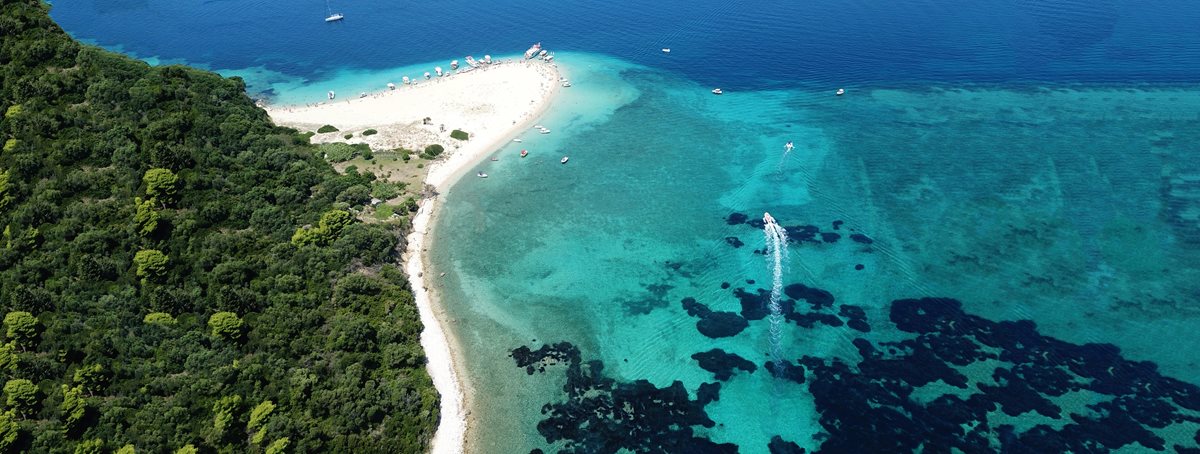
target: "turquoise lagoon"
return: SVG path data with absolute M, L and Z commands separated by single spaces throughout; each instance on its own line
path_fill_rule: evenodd
M 695 426 L 696 435 L 739 445 L 741 452 L 764 452 L 775 435 L 813 450 L 824 440 L 818 409 L 805 385 L 774 378 L 761 366 L 769 359 L 768 320 L 756 320 L 738 336 L 716 339 L 704 336 L 679 302 L 690 296 L 717 311 L 741 311 L 734 289 L 770 289 L 771 267 L 755 250 L 766 247 L 761 229 L 726 222 L 731 212 L 758 218 L 768 210 L 782 225 L 812 225 L 843 236 L 834 243 L 792 243 L 784 280 L 830 291 L 839 303 L 863 307 L 872 330 L 866 333 L 844 327 L 783 325 L 783 357 L 858 360 L 854 338 L 883 342 L 912 337 L 887 321 L 893 299 L 941 296 L 960 300 L 965 311 L 992 320 L 1034 320 L 1040 333 L 1074 344 L 1115 343 L 1126 359 L 1155 362 L 1162 374 L 1196 383 L 1200 274 L 1197 125 L 1200 91 L 1164 86 L 1006 86 L 852 87 L 840 98 L 828 90 L 728 91 L 722 97 L 680 76 L 606 57 L 573 53 L 559 57 L 573 82 L 541 122 L 555 133 L 530 135 L 495 152 L 499 160 L 478 165 L 492 177 L 462 180 L 447 193 L 430 249 L 435 270 L 448 274 L 435 282 L 460 340 L 474 399 L 472 445 L 485 453 L 581 447 L 567 443 L 548 444 L 538 429 L 543 404 L 564 401 L 565 365 L 552 365 L 530 376 L 509 357 L 513 348 L 568 341 L 580 348 L 584 361 L 602 360 L 606 377 L 625 382 L 643 379 L 660 388 L 679 380 L 694 399 L 700 384 L 717 381 L 690 356 L 716 347 L 760 365 L 754 373 L 738 372 L 722 384 L 719 400 L 705 407 L 714 427 Z M 1070 412 L 1089 413 L 1087 406 L 1109 398 L 1078 391 L 1053 400 L 1065 411 L 1060 418 L 990 412 L 989 421 L 1025 430 L 1039 423 L 1062 428 Z M 1168 442 L 1191 446 L 1197 423 L 1187 422 L 1161 430 Z M 993 368 L 982 361 L 961 369 L 971 380 L 991 384 Z M 846 238 L 855 231 L 870 238 L 870 245 Z M 919 394 L 947 392 L 929 384 Z

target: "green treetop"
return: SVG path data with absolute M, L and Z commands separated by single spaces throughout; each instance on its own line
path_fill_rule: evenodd
M 211 316 L 208 322 L 212 335 L 217 337 L 235 341 L 241 339 L 243 334 L 244 322 L 235 314 L 231 312 L 217 312 Z
M 94 439 L 90 440 L 84 441 L 76 445 L 75 454 L 102 454 L 104 451 L 104 441 L 101 439 Z
M 60 405 L 60 410 L 64 421 L 68 429 L 74 429 L 84 418 L 86 414 L 87 408 L 86 400 L 83 395 L 83 388 L 79 386 L 73 387 L 63 384 L 61 388 L 63 399 Z
M 28 312 L 20 311 L 16 311 L 7 313 L 4 319 L 4 323 L 7 328 L 7 337 L 17 345 L 22 348 L 31 348 L 35 345 L 39 330 L 39 320 L 34 316 Z
M 38 389 L 30 380 L 24 379 L 14 379 L 6 382 L 4 388 L 7 406 L 19 414 L 32 414 L 38 402 Z
M 154 168 L 147 171 L 143 177 L 143 181 L 146 185 L 146 194 L 153 200 L 164 206 L 173 203 L 177 194 L 178 177 L 171 170 L 163 168 Z
M 135 254 L 134 261 L 137 268 L 137 275 L 148 280 L 157 280 L 162 278 L 166 274 L 169 257 L 158 250 L 148 249 L 139 251 Z

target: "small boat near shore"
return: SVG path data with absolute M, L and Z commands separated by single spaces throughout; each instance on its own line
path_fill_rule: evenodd
M 523 158 L 527 156 L 528 155 L 528 151 L 527 150 L 523 150 L 520 152 L 520 156 Z
M 478 172 L 477 175 L 477 177 L 482 178 L 488 178 L 488 176 L 487 174 L 482 172 Z
M 471 68 L 478 66 L 478 62 L 472 57 L 474 56 L 467 55 L 464 60 Z
M 711 91 L 714 95 L 719 95 L 723 94 L 723 93 L 722 89 L 718 88 L 716 88 Z
M 489 160 L 494 161 L 498 161 L 498 157 L 493 157 Z
M 538 55 L 538 53 L 542 51 L 541 43 L 538 42 L 525 51 L 524 56 L 525 59 L 530 59 Z
M 459 64 L 458 60 L 452 60 L 450 64 L 450 68 L 453 70 L 457 70 L 459 68 Z
M 560 161 L 561 164 L 565 164 L 568 162 L 569 158 L 568 156 L 564 156 Z

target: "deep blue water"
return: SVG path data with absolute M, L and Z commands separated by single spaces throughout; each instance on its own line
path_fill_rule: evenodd
M 596 52 L 686 75 L 699 83 L 738 90 L 835 85 L 904 86 L 927 82 L 968 83 L 1065 82 L 1083 83 L 1194 82 L 1200 79 L 1200 3 L 1188 0 L 1163 0 L 1152 3 L 1124 0 L 1040 0 L 886 1 L 858 0 L 790 1 L 749 0 L 742 1 L 640 0 L 621 2 L 570 0 L 547 2 L 461 0 L 393 2 L 332 0 L 332 8 L 347 15 L 342 23 L 324 24 L 325 4 L 319 0 L 279 1 L 249 0 L 57 0 L 51 15 L 74 36 L 145 58 L 190 62 L 216 69 L 238 69 L 263 66 L 278 73 L 312 79 L 346 68 L 380 69 L 484 53 L 512 53 L 540 40 L 550 49 Z M 658 58 L 661 46 L 673 49 L 672 59 Z

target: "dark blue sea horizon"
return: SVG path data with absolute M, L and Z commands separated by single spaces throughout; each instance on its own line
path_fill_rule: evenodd
M 682 0 L 618 2 L 572 0 L 550 3 L 460 0 L 436 2 L 367 2 L 332 0 L 330 8 L 346 15 L 345 21 L 325 24 L 326 4 L 318 0 L 291 2 L 196 0 L 153 2 L 142 0 L 73 0 L 53 2 L 52 16 L 74 37 L 143 58 L 189 63 L 223 71 L 259 67 L 301 79 L 322 79 L 343 68 L 375 70 L 477 54 L 518 52 L 540 40 L 550 49 L 599 53 L 681 74 L 702 84 L 745 90 L 864 85 L 891 87 L 958 84 L 1133 83 L 1183 84 L 1200 81 L 1200 34 L 1193 29 L 1200 20 L 1200 4 L 1181 0 L 1166 0 L 1152 5 L 1126 0 L 1004 1 L 987 0 L 882 2 L 855 0 L 811 2 L 695 2 Z M 671 58 L 661 58 L 662 47 L 672 48 Z

